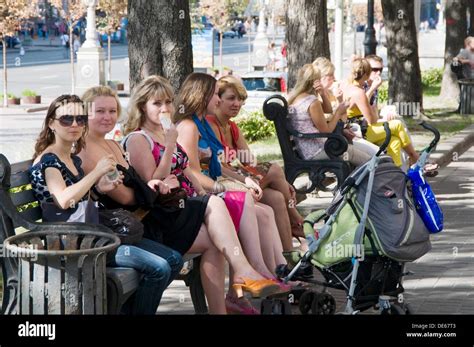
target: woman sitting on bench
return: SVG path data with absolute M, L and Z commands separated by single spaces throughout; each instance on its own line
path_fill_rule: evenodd
M 86 209 L 90 208 L 89 196 L 91 190 L 97 193 L 109 193 L 118 189 L 122 184 L 123 175 L 111 183 L 105 176 L 117 168 L 112 155 L 105 155 L 92 167 L 86 175 L 81 167 L 81 160 L 76 154 L 84 148 L 86 134 L 88 130 L 88 117 L 84 109 L 83 104 L 79 97 L 74 95 L 63 95 L 54 100 L 49 107 L 43 127 L 35 146 L 34 162 L 30 170 L 30 175 L 32 187 L 43 211 L 43 221 L 48 222 L 66 221 L 93 222 L 86 219 L 83 206 L 87 205 Z M 115 258 L 116 265 L 120 267 L 129 267 L 143 273 L 144 277 L 139 285 L 133 305 L 130 309 L 131 314 L 155 314 L 164 290 L 178 274 L 183 265 L 183 260 L 179 253 L 163 245 L 148 239 L 144 238 L 135 245 L 119 245 Z M 155 180 L 153 184 L 164 186 L 162 182 Z
M 214 132 L 224 148 L 224 165 L 231 170 L 234 178 L 243 182 L 246 176 L 253 178 L 259 185 L 263 192 L 261 203 L 268 205 L 273 209 L 284 251 L 293 251 L 292 236 L 304 238 L 303 227 L 303 218 L 296 209 L 296 193 L 294 187 L 286 181 L 285 175 L 280 165 L 267 162 L 257 164 L 256 159 L 251 152 L 246 140 L 235 122 L 230 120 L 238 115 L 247 97 L 247 93 L 245 87 L 240 80 L 233 76 L 226 76 L 218 79 L 218 94 L 221 100 L 214 115 L 208 115 L 206 118 Z M 242 164 L 235 168 L 231 164 L 236 159 Z
M 168 207 L 155 206 L 144 219 L 147 235 L 153 238 L 162 237 L 164 244 L 182 253 L 202 253 L 201 265 L 201 278 L 211 314 L 223 314 L 227 313 L 224 298 L 225 268 L 225 259 L 229 262 L 233 274 L 231 280 L 238 296 L 242 296 L 242 291 L 250 292 L 254 297 L 264 296 L 281 291 L 280 286 L 274 282 L 265 278 L 250 265 L 243 252 L 230 216 L 222 200 L 214 196 L 203 195 L 186 199 L 183 208 L 174 209 L 170 211 Z M 120 111 L 120 103 L 115 93 L 109 87 L 94 87 L 87 90 L 83 96 L 84 102 L 93 105 L 88 134 L 86 139 L 87 147 L 81 153 L 85 172 L 90 172 L 102 157 L 111 155 L 125 175 L 125 183 L 102 199 L 107 206 L 119 206 L 129 209 L 137 209 L 137 201 L 129 182 L 140 178 L 119 144 L 111 140 L 106 140 L 105 136 L 115 127 Z M 172 189 L 180 186 L 175 176 L 169 176 L 164 180 Z M 250 306 L 247 313 L 259 313 Z
M 329 122 L 326 121 L 321 103 L 316 95 L 315 82 L 321 79 L 320 70 L 311 64 L 306 64 L 299 70 L 296 84 L 288 99 L 289 109 L 289 120 L 295 131 L 302 133 L 333 133 L 339 120 L 344 119 L 347 106 L 345 103 L 341 103 Z M 294 138 L 295 142 L 302 157 L 306 160 L 319 160 L 330 159 L 324 149 L 325 138 Z M 370 159 L 370 155 L 357 149 L 349 143 L 347 151 L 341 157 L 357 167 Z

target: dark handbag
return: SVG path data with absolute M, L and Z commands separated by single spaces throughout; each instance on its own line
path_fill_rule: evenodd
M 187 193 L 185 189 L 181 188 L 178 187 L 171 190 L 170 193 L 166 194 L 161 194 L 157 196 L 156 202 L 159 206 L 163 207 L 184 208 L 185 208 L 185 204 L 187 199 Z
M 83 200 L 67 209 L 63 209 L 59 208 L 56 204 L 52 203 L 45 203 L 41 205 L 43 218 L 43 221 L 52 222 L 75 222 L 84 223 L 99 224 L 98 208 L 97 203 L 90 198 L 90 192 L 87 200 Z
M 113 231 L 115 235 L 119 237 L 121 241 L 121 244 L 127 244 L 132 245 L 137 243 L 142 239 L 144 232 L 144 227 L 140 220 L 131 212 L 121 208 L 116 209 L 103 209 L 99 210 L 99 223 L 107 227 Z

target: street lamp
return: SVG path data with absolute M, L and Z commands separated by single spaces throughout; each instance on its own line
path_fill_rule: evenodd
M 374 0 L 368 0 L 368 12 L 367 27 L 365 33 L 364 45 L 365 49 L 364 54 L 365 52 L 365 56 L 373 54 L 376 54 L 376 49 L 377 43 L 375 35 L 374 22 Z

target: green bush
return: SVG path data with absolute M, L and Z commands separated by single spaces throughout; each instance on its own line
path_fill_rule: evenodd
M 13 93 L 9 93 L 7 94 L 8 98 L 8 99 L 12 99 L 17 98 Z M 0 94 L 0 99 L 3 100 L 4 95 L 2 94 L 4 93 Z
M 384 81 L 380 87 L 378 89 L 378 102 L 379 104 L 383 104 L 387 102 L 388 100 L 388 82 L 386 81 Z
M 27 89 L 26 89 L 22 91 L 22 95 L 26 97 L 30 96 L 33 97 L 37 96 L 37 93 L 35 91 Z
M 441 68 L 431 68 L 431 69 L 424 71 L 421 73 L 422 81 L 423 86 L 428 87 L 436 85 L 441 83 L 443 74 L 443 69 Z
M 252 142 L 270 137 L 275 135 L 275 128 L 273 122 L 266 119 L 261 111 L 254 111 L 244 116 L 240 117 L 236 121 L 239 127 L 247 141 Z

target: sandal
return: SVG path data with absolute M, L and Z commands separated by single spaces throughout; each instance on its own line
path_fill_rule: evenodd
M 281 287 L 271 280 L 267 279 L 258 280 L 254 280 L 249 278 L 241 278 L 245 283 L 234 283 L 232 286 L 238 298 L 243 297 L 243 291 L 248 292 L 255 298 L 262 297 L 266 297 L 272 294 L 281 292 Z
M 243 297 L 238 298 L 228 293 L 226 296 L 225 301 L 226 310 L 228 314 L 233 314 L 252 315 L 256 315 L 261 314 L 251 303 L 247 298 Z

